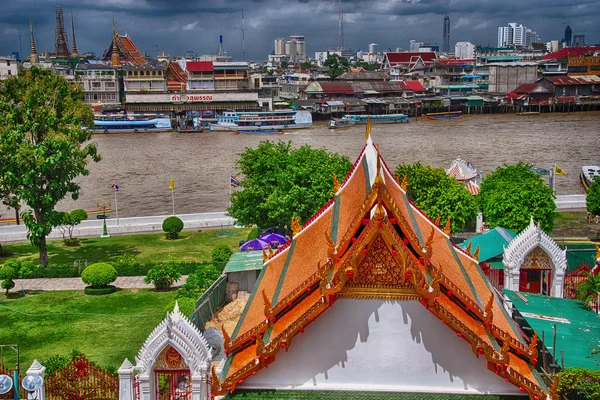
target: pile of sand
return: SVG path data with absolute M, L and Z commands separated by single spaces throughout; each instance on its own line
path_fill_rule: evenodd
M 247 302 L 247 298 L 238 298 L 221 309 L 214 318 L 205 325 L 205 329 L 212 327 L 216 328 L 220 331 L 223 324 L 225 329 L 230 336 L 232 334 L 243 311 Z

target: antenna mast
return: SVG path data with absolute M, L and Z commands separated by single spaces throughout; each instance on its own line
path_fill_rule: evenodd
M 242 61 L 246 61 L 245 41 L 245 28 L 244 9 L 244 1 L 242 0 Z

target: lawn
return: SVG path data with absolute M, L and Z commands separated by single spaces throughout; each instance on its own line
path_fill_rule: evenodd
M 164 233 L 115 236 L 108 238 L 82 238 L 80 247 L 66 247 L 62 240 L 53 240 L 48 242 L 48 248 L 50 264 L 71 264 L 77 260 L 87 260 L 88 264 L 100 261 L 109 262 L 115 261 L 123 253 L 135 253 L 137 260 L 143 263 L 168 260 L 170 253 L 179 261 L 196 261 L 201 262 L 211 260 L 211 250 L 218 245 L 226 245 L 237 251 L 240 240 L 246 239 L 250 229 L 233 229 L 226 230 L 185 231 L 180 234 L 180 239 L 174 240 L 165 239 Z M 3 244 L 3 250 L 13 252 L 21 260 L 31 260 L 35 262 L 39 261 L 39 254 L 36 248 L 26 242 L 16 244 Z M 7 258 L 0 258 L 0 263 L 4 262 Z
M 21 367 L 25 371 L 36 358 L 41 362 L 54 355 L 70 356 L 73 349 L 81 351 L 91 360 L 102 366 L 119 367 L 126 357 L 135 364 L 134 359 L 143 343 L 156 326 L 165 316 L 165 309 L 175 297 L 175 291 L 161 293 L 150 290 L 121 290 L 113 294 L 101 296 L 88 296 L 79 291 L 42 292 L 19 297 L 16 293 L 7 299 L 0 295 L 0 344 L 19 344 Z M 14 365 L 11 352 L 4 350 L 4 360 L 6 365 Z
M 586 217 L 587 213 L 584 211 L 579 212 L 561 212 L 556 214 L 554 228 L 551 236 L 557 241 L 563 238 L 567 239 L 570 238 L 597 240 L 600 236 L 600 224 L 592 223 L 588 223 Z

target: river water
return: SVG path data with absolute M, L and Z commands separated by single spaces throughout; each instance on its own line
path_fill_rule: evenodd
M 171 214 L 172 200 L 169 184 L 172 176 L 175 182 L 174 197 L 176 214 L 221 211 L 228 207 L 229 175 L 236 174 L 235 163 L 238 154 L 248 147 L 256 147 L 261 140 L 292 140 L 294 147 L 306 144 L 346 155 L 354 162 L 364 144 L 364 126 L 330 131 L 325 123 L 320 123 L 309 129 L 294 131 L 281 135 L 258 135 L 223 132 L 185 133 L 99 134 L 93 137 L 103 161 L 89 164 L 90 174 L 86 177 L 80 177 L 81 191 L 78 201 L 65 200 L 57 207 L 62 210 L 78 208 L 97 209 L 97 202 L 111 202 L 114 210 L 114 194 L 110 184 L 117 182 L 120 189 L 117 200 L 119 216 L 124 217 Z M 433 121 L 422 119 L 409 124 L 373 125 L 372 135 L 389 167 L 394 168 L 400 163 L 420 162 L 447 169 L 457 156 L 472 162 L 475 167 L 488 173 L 504 163 L 523 161 L 548 169 L 556 164 L 566 171 L 567 175 L 557 176 L 557 194 L 578 194 L 585 193 L 577 178 L 582 165 L 600 165 L 600 113 L 572 113 L 529 116 L 499 115 L 467 116 L 461 119 Z M 11 217 L 14 213 L 3 207 L 0 211 L 2 218 Z

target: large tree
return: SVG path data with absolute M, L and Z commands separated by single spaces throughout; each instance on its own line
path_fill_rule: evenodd
M 291 142 L 280 142 L 262 141 L 256 149 L 247 148 L 238 158 L 237 165 L 242 176 L 241 183 L 242 190 L 234 192 L 231 199 L 231 206 L 228 211 L 242 225 L 256 225 L 260 228 L 279 227 L 290 230 L 292 217 L 300 217 L 301 222 L 305 222 L 333 197 L 333 175 L 336 174 L 340 183 L 353 165 L 347 157 L 329 153 L 322 149 L 314 149 L 307 145 L 294 149 Z
M 82 103 L 83 95 L 80 87 L 47 70 L 32 68 L 16 77 L 6 80 L 0 90 L 0 178 L 9 191 L 31 209 L 21 213 L 28 230 L 28 238 L 40 250 L 40 263 L 47 266 L 48 260 L 46 238 L 54 226 L 61 225 L 61 214 L 55 210 L 56 204 L 68 195 L 77 200 L 80 187 L 74 180 L 83 175 L 88 175 L 87 164 L 89 159 L 100 161 L 95 144 L 89 143 L 93 130 L 84 128 L 93 126 L 93 115 L 88 107 Z
M 430 218 L 434 220 L 439 216 L 443 227 L 449 217 L 451 221 L 451 232 L 456 233 L 462 231 L 466 225 L 477 216 L 477 207 L 475 199 L 471 193 L 466 190 L 463 184 L 448 176 L 443 168 L 434 168 L 430 166 L 424 166 L 419 162 L 412 164 L 400 164 L 395 171 L 395 175 L 402 179 L 407 174 L 407 194 L 410 200 Z
M 521 231 L 527 227 L 530 222 L 531 216 L 538 223 L 544 231 L 550 233 L 553 229 L 556 205 L 553 191 L 543 180 L 541 176 L 534 172 L 531 165 L 524 163 L 512 164 L 514 165 L 505 164 L 484 178 L 477 199 L 485 218 L 486 225 L 493 227 L 501 226 L 517 232 Z
M 350 67 L 349 61 L 344 57 L 337 54 L 329 54 L 323 65 L 328 69 L 328 72 L 331 78 L 334 78 L 341 75 L 349 69 Z

